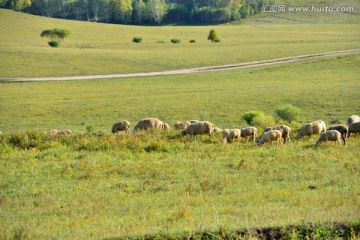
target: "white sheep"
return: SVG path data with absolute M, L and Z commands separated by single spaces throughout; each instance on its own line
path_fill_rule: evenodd
M 192 136 L 198 135 L 207 134 L 210 136 L 214 135 L 213 134 L 213 124 L 209 122 L 205 121 L 201 121 L 199 122 L 190 124 L 186 129 L 181 132 L 182 135 L 186 135 L 188 134 Z
M 245 139 L 250 136 L 251 138 L 252 136 L 252 141 L 255 141 L 257 134 L 257 128 L 253 127 L 249 127 L 241 129 L 241 138 L 245 138 Z
M 348 137 L 352 136 L 351 135 L 351 133 L 359 133 L 360 131 L 360 122 L 354 122 L 356 123 L 352 123 L 349 127 L 348 132 Z
M 74 133 L 69 129 L 64 129 L 66 130 L 61 130 L 56 134 L 61 135 L 71 135 Z
M 54 135 L 58 134 L 59 130 L 57 129 L 51 129 L 46 132 L 48 136 L 49 135 Z
M 156 130 L 165 131 L 169 129 L 170 128 L 168 124 L 166 123 L 164 123 L 160 120 L 156 118 L 146 118 L 148 119 L 144 119 L 138 122 L 136 126 L 134 128 L 133 132 L 135 132 L 139 130 L 146 130 L 144 131 Z
M 266 128 L 264 132 L 267 132 L 271 130 L 278 130 L 282 133 L 282 137 L 284 140 L 284 144 L 285 144 L 287 140 L 290 145 L 290 134 L 291 128 L 289 126 L 285 125 L 279 125 L 275 126 Z
M 126 131 L 124 132 L 128 134 L 130 133 L 129 128 L 130 130 L 130 125 L 131 125 L 129 121 L 125 120 L 123 120 L 113 124 L 112 129 L 112 133 L 116 134 L 117 133 L 120 131 Z
M 347 123 L 349 127 L 352 123 L 360 122 L 360 116 L 356 115 L 353 115 L 351 116 L 347 119 Z
M 319 138 L 316 143 L 316 146 L 319 146 L 322 142 L 333 141 L 336 143 L 341 144 L 340 139 L 341 139 L 341 135 L 339 131 L 335 130 L 330 130 L 326 132 L 321 134 Z
M 229 143 L 233 141 L 233 139 L 235 139 L 239 140 L 241 137 L 241 130 L 237 129 L 225 129 L 223 133 L 223 139 L 224 143 L 228 142 Z
M 272 145 L 272 141 L 276 141 L 276 145 L 282 144 L 281 143 L 280 139 L 282 138 L 282 135 L 280 131 L 278 130 L 270 130 L 270 131 L 263 133 L 261 137 L 257 140 L 258 146 L 261 147 L 262 145 L 263 144 L 267 142 L 269 146 L 271 143 Z
M 310 139 L 312 139 L 312 135 L 315 134 L 319 134 L 322 132 L 326 132 L 326 127 L 325 122 L 319 120 L 307 124 L 302 128 L 296 137 L 296 139 L 299 139 L 305 136 L 310 136 Z
M 182 122 L 178 122 L 174 124 L 174 129 L 179 130 L 183 130 L 187 128 L 191 123 L 190 121 L 184 121 Z
M 223 133 L 225 131 L 223 129 L 216 127 L 213 129 L 213 133 L 215 134 L 219 133 Z

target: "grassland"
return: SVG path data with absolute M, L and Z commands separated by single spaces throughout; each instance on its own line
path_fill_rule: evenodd
M 301 109 L 298 121 L 291 124 L 293 130 L 292 137 L 303 123 L 321 118 L 329 125 L 334 119 L 344 123 L 347 117 L 360 112 L 359 96 L 360 86 L 360 55 L 349 55 L 268 67 L 198 74 L 125 79 L 54 82 L 0 82 L 0 130 L 3 134 L 0 138 L 0 239 L 82 239 L 152 237 L 156 238 L 199 237 L 205 232 L 209 238 L 229 236 L 240 237 L 236 231 L 249 232 L 254 228 L 277 227 L 294 239 L 307 237 L 327 239 L 343 236 L 342 229 L 336 230 L 337 222 L 351 227 L 348 233 L 355 240 L 360 230 L 360 166 L 360 136 L 350 138 L 346 146 L 327 143 L 315 149 L 314 142 L 307 138 L 285 145 L 260 148 L 251 142 L 240 142 L 224 145 L 220 136 L 191 138 L 181 136 L 178 132 L 126 135 L 112 135 L 109 130 L 114 122 L 127 118 L 133 125 L 144 117 L 157 117 L 168 123 L 189 119 L 207 119 L 222 128 L 241 128 L 247 126 L 240 116 L 250 110 L 259 110 L 273 116 L 276 106 L 289 103 Z M 43 18 L 0 10 L 0 77 L 21 77 L 102 74 L 162 70 L 239 62 L 318 52 L 359 48 L 359 29 L 352 18 L 331 24 L 264 25 L 256 24 L 202 27 L 139 27 L 75 22 Z M 60 49 L 50 49 L 38 35 L 44 28 L 69 28 L 74 33 Z M 45 131 L 51 128 L 71 129 L 76 133 L 72 136 L 46 136 Z M 198 41 L 192 46 L 184 36 L 181 44 L 156 44 L 158 40 L 165 40 L 184 35 Z M 308 234 L 303 230 L 286 229 L 290 226 L 306 226 L 310 223 L 328 226 Z M 205 39 L 210 28 L 216 28 L 222 40 L 221 44 L 210 44 Z M 145 42 L 140 44 L 131 43 L 131 38 L 141 34 Z
M 350 24 L 341 20 L 332 24 L 299 24 L 295 25 L 291 24 L 251 24 L 212 26 L 158 26 L 149 27 L 103 24 L 52 19 L 12 12 L 0 8 L 0 74 L 1 78 L 83 75 L 145 72 L 177 69 L 235 63 L 270 59 L 289 56 L 340 50 L 356 49 L 360 48 L 360 32 L 355 18 Z M 67 28 L 73 33 L 59 49 L 50 48 L 47 44 L 47 40 L 40 37 L 41 30 L 56 28 Z M 213 44 L 206 39 L 211 29 L 215 29 L 222 41 L 218 44 Z M 143 42 L 139 44 L 132 43 L 132 38 L 137 36 L 143 37 Z M 182 42 L 176 45 L 169 42 L 173 38 L 179 38 Z M 195 39 L 196 43 L 190 44 L 189 39 Z M 330 15 L 327 19 L 335 19 Z M 156 43 L 163 40 L 165 43 Z
M 110 134 L 111 124 L 118 120 L 127 119 L 134 123 L 144 117 L 154 116 L 170 123 L 183 119 L 204 118 L 221 127 L 246 127 L 240 116 L 247 110 L 261 110 L 272 115 L 276 106 L 287 102 L 301 108 L 300 123 L 320 118 L 328 122 L 337 119 L 344 122 L 348 116 L 360 111 L 358 99 L 359 85 L 359 54 L 304 62 L 283 66 L 200 74 L 127 79 L 57 82 L 1 83 L 2 91 L 0 98 L 0 125 L 4 134 L 0 141 L 1 207 L 0 232 L 4 238 L 28 237 L 33 238 L 72 238 L 79 239 L 115 237 L 155 236 L 186 237 L 197 233 L 216 232 L 231 235 L 238 229 L 248 229 L 266 227 L 285 227 L 292 225 L 320 224 L 338 222 L 357 227 L 360 218 L 359 203 L 359 156 L 360 137 L 350 138 L 347 146 L 326 144 L 317 149 L 309 138 L 287 145 L 259 148 L 253 143 L 238 142 L 223 146 L 220 135 L 211 139 L 206 136 L 193 140 L 173 132 L 150 135 L 145 134 L 115 136 Z M 77 135 L 70 137 L 51 137 L 44 135 L 46 129 L 53 128 L 72 128 Z M 335 236 L 320 230 L 313 233 L 313 237 L 331 238 Z M 301 237 L 301 233 L 289 231 L 292 238 Z M 301 124 L 293 123 L 294 134 Z M 103 131 L 104 135 L 98 136 L 97 131 Z M 309 186 L 317 186 L 313 191 Z M 87 128 L 93 132 L 86 133 Z
M 360 111 L 360 106 L 358 100 L 360 73 L 357 67 L 360 63 L 359 55 L 337 57 L 280 66 L 232 71 L 186 75 L 125 79 L 118 79 L 83 81 L 16 83 L 1 83 L 2 93 L 0 97 L 0 125 L 3 132 L 19 129 L 25 130 L 34 128 L 43 131 L 52 128 L 70 128 L 77 133 L 85 133 L 86 127 L 91 126 L 94 131 L 101 131 L 109 133 L 113 123 L 122 119 L 128 119 L 134 127 L 138 120 L 148 117 L 157 117 L 168 123 L 172 124 L 179 120 L 204 118 L 223 128 L 240 127 L 245 127 L 246 123 L 240 118 L 246 111 L 257 110 L 273 115 L 276 107 L 285 103 L 289 103 L 300 108 L 299 122 L 305 122 L 320 118 L 328 123 L 333 120 L 345 121 L 347 117 Z

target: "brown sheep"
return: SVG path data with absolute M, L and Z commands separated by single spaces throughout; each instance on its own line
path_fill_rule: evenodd
M 263 133 L 261 137 L 257 140 L 258 146 L 261 147 L 262 145 L 263 144 L 267 142 L 269 146 L 272 142 L 272 141 L 276 141 L 276 142 L 278 146 L 281 142 L 280 140 L 282 137 L 282 133 L 278 130 L 270 130 L 270 131 Z
M 349 127 L 352 123 L 359 122 L 360 122 L 360 116 L 356 115 L 354 115 L 350 116 L 347 120 L 347 123 Z
M 229 143 L 233 141 L 233 139 L 235 139 L 239 140 L 241 137 L 241 130 L 237 129 L 225 129 L 223 135 L 223 139 L 224 143 L 228 142 Z
M 212 136 L 213 134 L 213 124 L 209 122 L 205 121 L 201 121 L 199 122 L 190 124 L 186 129 L 181 132 L 182 135 L 186 135 L 188 134 L 192 136 L 200 135 L 205 134 L 209 134 L 207 135 Z
M 169 125 L 166 123 L 164 123 L 160 120 L 156 118 L 146 118 L 148 119 L 144 119 L 138 122 L 136 126 L 134 128 L 133 132 L 135 132 L 139 130 L 146 130 L 144 131 L 156 130 L 165 131 L 169 129 Z
M 183 122 L 178 122 L 174 124 L 174 129 L 179 130 L 183 130 L 185 129 L 191 124 L 190 121 L 185 121 Z
M 312 139 L 312 135 L 315 134 L 319 134 L 322 132 L 326 132 L 326 126 L 324 122 L 320 120 L 306 124 L 303 128 L 302 128 L 296 137 L 296 139 L 299 139 L 305 136 L 310 136 L 310 139 Z
M 290 145 L 290 134 L 291 128 L 286 125 L 279 125 L 275 126 L 266 128 L 264 132 L 267 132 L 271 130 L 278 130 L 282 133 L 282 137 L 284 140 L 284 144 L 285 144 L 287 140 Z
M 354 122 L 356 123 L 352 123 L 349 127 L 348 132 L 348 137 L 352 136 L 351 135 L 351 133 L 359 133 L 360 131 L 360 122 Z
M 131 125 L 129 121 L 125 120 L 118 122 L 113 124 L 112 128 L 112 132 L 113 134 L 117 134 L 120 131 L 126 131 L 124 132 L 128 134 L 130 133 L 129 128 L 130 130 L 130 125 Z
M 348 127 L 344 125 L 335 125 L 337 126 L 333 126 L 328 129 L 329 130 L 338 130 L 336 131 L 340 132 L 342 140 L 343 140 L 345 146 L 346 144 L 346 139 L 348 132 Z
M 252 137 L 252 141 L 255 141 L 257 134 L 257 129 L 254 127 L 249 127 L 241 129 L 241 138 L 245 138 L 245 139 L 250 136 Z
M 326 132 L 321 134 L 319 138 L 316 143 L 317 148 L 322 142 L 333 141 L 336 143 L 341 144 L 340 140 L 341 138 L 341 133 L 336 130 L 330 130 Z

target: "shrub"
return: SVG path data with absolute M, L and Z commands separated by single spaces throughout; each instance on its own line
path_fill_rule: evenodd
M 192 39 L 188 42 L 193 43 L 197 42 L 195 41 L 197 40 Z
M 246 121 L 248 125 L 252 125 L 253 120 L 256 116 L 260 116 L 265 114 L 263 112 L 255 111 L 248 111 L 250 112 L 246 112 L 242 117 L 242 119 Z
M 296 120 L 300 112 L 300 109 L 291 105 L 292 104 L 284 104 L 276 109 L 275 112 L 277 115 L 277 116 L 286 121 L 290 123 L 292 121 Z
M 48 42 L 49 46 L 54 47 L 58 47 L 60 44 L 60 42 L 55 40 L 52 40 Z
M 249 125 L 258 126 L 265 128 L 266 127 L 275 125 L 275 121 L 273 117 L 271 115 L 267 115 L 264 113 L 260 111 L 248 111 L 250 112 L 246 112 L 242 117 L 242 119 L 246 121 Z
M 218 39 L 216 31 L 212 29 L 209 33 L 208 37 L 208 41 L 209 40 L 212 42 L 214 42 Z
M 171 42 L 174 43 L 180 43 L 180 39 L 171 39 Z
M 134 37 L 133 40 L 133 42 L 138 43 L 139 43 L 143 40 L 142 39 L 141 37 Z
M 275 125 L 275 121 L 273 117 L 274 116 L 268 115 L 258 115 L 260 116 L 255 116 L 252 121 L 252 125 L 259 126 L 265 129 L 266 127 L 273 126 Z

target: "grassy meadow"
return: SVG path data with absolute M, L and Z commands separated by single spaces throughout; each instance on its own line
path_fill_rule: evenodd
M 0 140 L 0 181 L 1 195 L 0 238 L 11 239 L 25 238 L 36 239 L 61 238 L 83 239 L 153 237 L 158 238 L 201 237 L 204 232 L 211 238 L 256 236 L 251 229 L 266 227 L 281 227 L 283 236 L 296 239 L 306 236 L 326 239 L 344 236 L 355 238 L 359 231 L 360 136 L 350 138 L 346 146 L 327 143 L 315 149 L 314 142 L 306 138 L 300 141 L 291 140 L 293 144 L 260 148 L 252 142 L 240 142 L 224 145 L 220 135 L 210 138 L 206 135 L 195 140 L 173 131 L 161 134 L 111 135 L 110 130 L 113 123 L 122 119 L 129 119 L 133 126 L 144 117 L 157 117 L 171 124 L 179 120 L 204 118 L 223 128 L 239 128 L 247 126 L 240 116 L 249 110 L 261 110 L 270 115 L 278 105 L 289 103 L 300 108 L 301 112 L 297 123 L 292 123 L 293 136 L 304 122 L 322 118 L 329 126 L 332 119 L 344 123 L 347 117 L 360 111 L 358 99 L 360 55 L 351 55 L 270 67 L 201 74 L 142 78 L 55 82 L 1 83 L 2 91 L 0 98 L 0 124 L 3 135 Z M 60 129 L 69 128 L 75 132 L 75 136 L 45 136 L 45 130 L 56 127 Z M 311 231 L 286 229 L 290 226 L 306 226 L 310 223 L 327 226 Z M 337 223 L 352 226 L 346 235 L 335 227 Z M 98 136 L 98 131 L 103 131 L 104 135 Z
M 216 26 L 154 26 L 148 27 L 105 24 L 59 20 L 23 14 L 0 9 L 0 74 L 0 78 L 31 77 L 109 74 L 158 71 L 236 63 L 270 59 L 282 57 L 340 50 L 360 49 L 360 31 L 358 27 L 358 18 L 354 18 L 350 23 L 341 19 L 333 24 L 292 24 L 292 20 L 287 24 L 276 23 L 272 24 L 228 24 Z M 43 29 L 64 28 L 70 30 L 72 34 L 60 48 L 53 49 L 47 45 L 48 39 L 39 37 Z M 214 44 L 207 40 L 208 32 L 214 28 L 222 42 Z M 138 44 L 132 42 L 133 37 L 143 37 L 143 42 Z M 173 44 L 169 41 L 175 37 L 181 40 L 181 44 Z M 337 15 L 327 15 L 328 19 L 335 20 Z M 192 39 L 196 40 L 195 44 L 188 42 Z M 269 16 L 264 19 L 272 18 Z
M 139 78 L 80 81 L 28 82 L 0 82 L 0 176 L 0 239 L 106 239 L 147 238 L 152 239 L 173 238 L 245 238 L 260 237 L 256 230 L 266 228 L 279 229 L 280 236 L 289 239 L 334 239 L 338 237 L 346 239 L 358 239 L 360 230 L 360 135 L 351 137 L 346 146 L 326 143 L 315 149 L 315 142 L 307 137 L 297 142 L 294 137 L 300 127 L 307 122 L 320 119 L 330 126 L 332 122 L 344 123 L 349 116 L 360 113 L 359 95 L 360 89 L 360 54 L 346 56 L 330 57 L 284 65 L 218 72 Z M 328 23 L 322 18 L 320 23 L 281 24 L 282 21 L 262 24 L 256 19 L 240 25 L 139 27 L 68 21 L 32 16 L 0 9 L 0 78 L 103 74 L 154 71 L 253 61 L 294 55 L 360 48 L 360 31 L 353 16 Z M 221 135 L 210 137 L 201 135 L 195 140 L 174 130 L 164 133 L 111 134 L 111 124 L 127 118 L 133 126 L 142 118 L 156 117 L 171 125 L 180 120 L 205 119 L 222 128 L 242 128 L 248 126 L 241 116 L 248 111 L 262 111 L 275 117 L 275 109 L 287 102 L 301 109 L 297 122 L 290 123 L 292 143 L 288 145 L 258 147 L 254 142 L 238 142 L 223 144 Z M 41 30 L 55 27 L 69 29 L 73 34 L 59 49 L 47 47 L 47 40 L 39 37 Z M 75 133 L 71 136 L 49 136 L 44 133 L 51 128 L 70 129 Z M 212 28 L 216 29 L 222 41 L 218 44 L 212 44 L 205 39 Z M 143 43 L 137 44 L 130 42 L 134 36 L 143 36 Z M 181 38 L 181 44 L 170 44 L 170 38 Z M 273 20 L 273 15 L 261 20 Z M 196 43 L 190 44 L 189 39 L 196 39 Z

